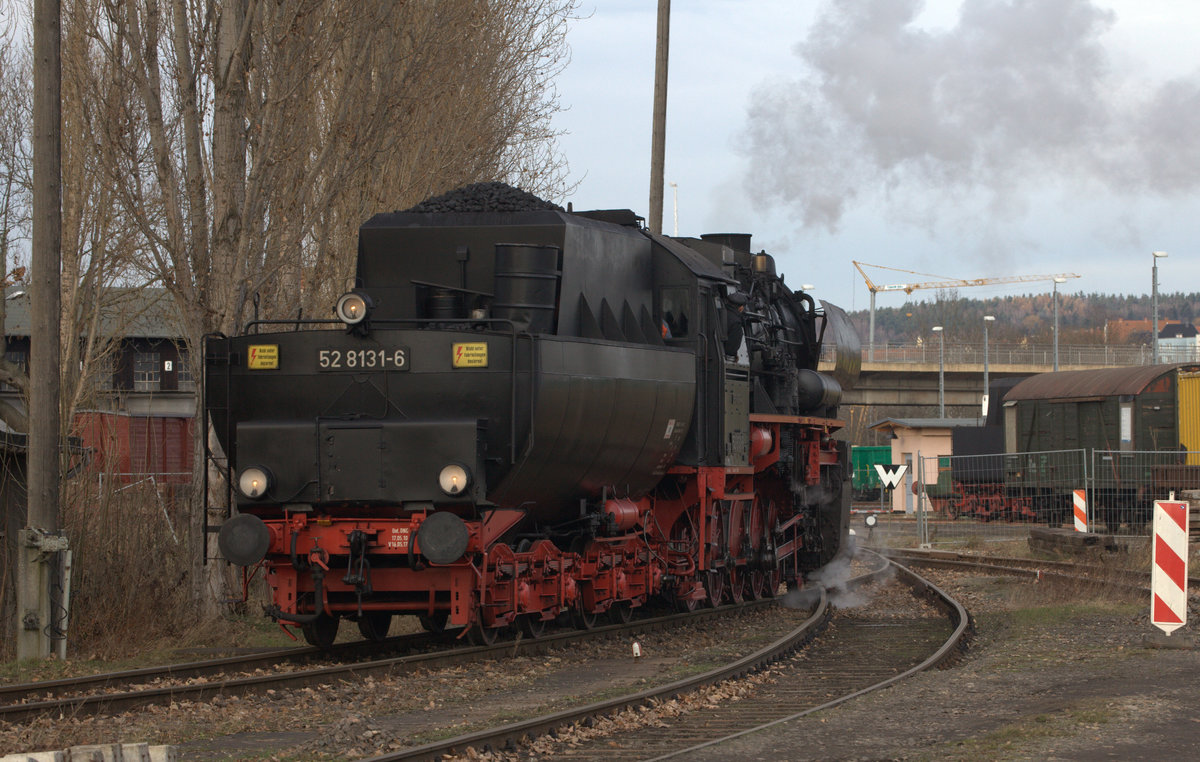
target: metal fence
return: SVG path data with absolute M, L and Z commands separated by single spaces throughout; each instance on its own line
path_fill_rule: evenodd
M 953 456 L 922 456 L 919 452 L 915 460 L 916 497 L 912 510 L 893 514 L 889 510 L 879 532 L 871 529 L 871 544 L 959 544 L 973 541 L 1026 541 L 1030 526 L 1075 528 L 1074 510 L 1077 499 L 1083 503 L 1086 531 L 1142 537 L 1149 535 L 1154 501 L 1170 498 L 1187 490 L 1200 490 L 1200 452 L 1176 451 L 1089 451 L 1073 450 Z M 870 509 L 868 503 L 856 503 L 858 510 Z

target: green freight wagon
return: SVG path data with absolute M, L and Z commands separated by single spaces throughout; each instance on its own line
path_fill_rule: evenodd
M 882 446 L 852 446 L 851 451 L 853 496 L 855 500 L 866 500 L 878 497 L 882 486 L 877 472 L 874 467 L 877 464 L 890 464 L 892 460 L 891 445 Z

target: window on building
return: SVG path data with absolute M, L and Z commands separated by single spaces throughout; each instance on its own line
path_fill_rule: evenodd
M 8 349 L 5 354 L 5 358 L 10 365 L 16 366 L 18 373 L 27 374 L 28 370 L 28 354 L 22 349 Z M 8 388 L 17 388 L 8 384 L 3 384 Z
M 7 349 L 5 356 L 7 362 L 21 369 L 22 372 L 26 372 L 28 359 L 26 352 L 21 349 Z
M 180 350 L 176 364 L 178 389 L 181 391 L 193 391 L 196 387 L 194 379 L 191 371 L 188 352 L 185 350 Z
M 161 380 L 161 365 L 159 352 L 136 352 L 134 359 L 134 391 L 159 391 Z
M 110 355 L 105 355 L 94 360 L 94 382 L 96 390 L 105 391 L 114 389 L 114 370 L 113 357 Z

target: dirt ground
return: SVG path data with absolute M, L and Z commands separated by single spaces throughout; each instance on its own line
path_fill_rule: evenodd
M 1026 580 L 925 572 L 974 612 L 977 633 L 967 654 L 951 668 L 921 675 L 841 706 L 720 746 L 683 755 L 679 759 L 738 760 L 1061 760 L 1193 758 L 1200 736 L 1200 652 L 1188 627 L 1165 639 L 1148 622 L 1148 600 L 1085 590 L 1068 590 Z M 50 720 L 22 728 L 0 728 L 0 745 L 7 750 L 49 748 L 106 739 L 180 744 L 181 759 L 340 759 L 352 748 L 359 757 L 411 743 L 433 715 L 461 730 L 502 717 L 528 716 L 598 695 L 724 660 L 730 651 L 752 650 L 769 629 L 767 615 L 756 615 L 683 634 L 649 634 L 642 640 L 648 656 L 633 663 L 626 643 L 610 641 L 542 657 L 343 686 L 330 686 L 250 700 L 226 699 L 105 718 Z M 727 701 L 718 691 L 699 703 Z
M 681 758 L 712 760 L 1007 760 L 1194 759 L 1200 742 L 1200 657 L 1192 632 L 1185 628 L 1166 638 L 1148 623 L 1148 600 L 1077 594 L 1013 579 L 967 577 L 928 573 L 969 607 L 976 617 L 977 634 L 967 655 L 952 668 L 918 675 L 895 686 L 823 712 L 717 747 L 688 753 Z

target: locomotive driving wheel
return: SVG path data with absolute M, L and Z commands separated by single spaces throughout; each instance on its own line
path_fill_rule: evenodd
M 715 608 L 721 604 L 726 592 L 726 576 L 723 569 L 713 569 L 703 573 L 703 585 L 708 596 L 707 605 Z
M 739 604 L 745 600 L 748 590 L 748 569 L 743 558 L 735 558 L 735 554 L 741 555 L 748 543 L 747 533 L 748 529 L 747 510 L 748 503 L 744 501 L 731 501 L 726 503 L 726 520 L 728 524 L 728 545 L 725 553 L 729 596 L 732 603 Z
M 770 547 L 769 526 L 766 521 L 767 507 L 756 497 L 750 510 L 750 516 L 748 524 L 748 535 L 750 539 L 751 549 L 749 571 L 747 575 L 747 594 L 750 599 L 755 600 L 769 597 L 766 566 L 768 559 L 767 552 Z
M 727 593 L 727 574 L 724 568 L 724 561 L 726 554 L 725 534 L 720 513 L 708 515 L 707 540 L 705 551 L 708 561 L 708 571 L 701 573 L 703 585 L 708 596 L 707 603 L 709 607 L 716 607 L 721 605 Z

